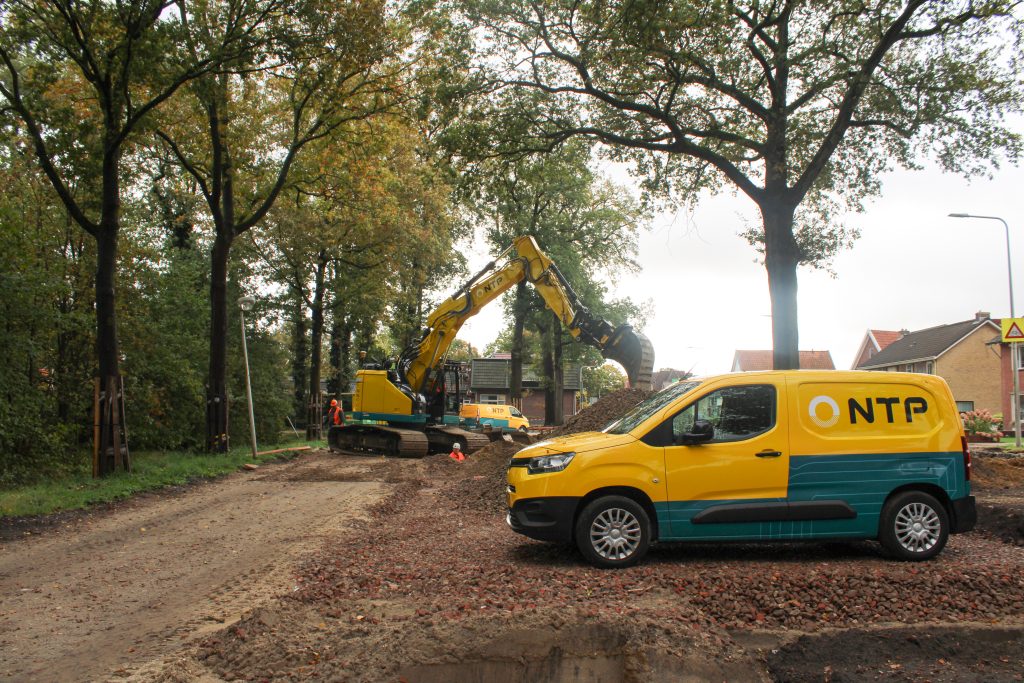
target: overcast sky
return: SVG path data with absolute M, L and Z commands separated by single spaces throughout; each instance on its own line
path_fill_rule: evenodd
M 881 197 L 871 202 L 864 213 L 848 216 L 847 224 L 861 228 L 861 239 L 834 260 L 835 275 L 803 268 L 798 273 L 801 350 L 829 350 L 838 369 L 849 369 L 867 329 L 914 330 L 971 319 L 977 311 L 989 311 L 994 318 L 1010 315 L 1005 231 L 1000 221 L 947 218 L 951 211 L 997 216 L 1009 223 L 1016 313 L 1024 316 L 1024 170 L 1005 166 L 990 179 L 976 178 L 970 181 L 932 169 L 896 172 L 885 177 Z M 705 197 L 692 212 L 658 215 L 651 220 L 652 229 L 641 237 L 638 260 L 643 272 L 623 280 L 614 292 L 641 302 L 650 300 L 654 311 L 643 331 L 654 344 L 657 368 L 672 367 L 705 375 L 728 372 L 736 349 L 770 349 L 772 345 L 770 309 L 766 272 L 753 248 L 737 235 L 750 223 L 760 222 L 754 204 L 742 196 Z M 496 304 L 469 321 L 458 335 L 482 351 L 502 329 L 501 306 Z M 483 265 L 487 256 L 477 255 L 470 262 L 471 271 Z

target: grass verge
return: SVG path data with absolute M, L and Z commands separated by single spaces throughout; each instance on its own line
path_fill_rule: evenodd
M 138 493 L 175 485 L 181 485 L 200 478 L 212 478 L 237 470 L 246 463 L 258 463 L 289 457 L 289 453 L 283 452 L 259 455 L 254 462 L 250 448 L 238 447 L 225 454 L 198 454 L 190 452 L 157 451 L 131 452 L 132 472 L 115 474 L 99 479 L 83 474 L 16 488 L 0 490 L 0 517 L 35 515 L 85 508 L 93 504 L 111 502 L 127 498 Z M 304 446 L 323 447 L 325 442 L 293 441 L 263 447 L 266 451 Z

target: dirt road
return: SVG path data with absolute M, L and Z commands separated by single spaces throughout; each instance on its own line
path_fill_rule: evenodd
M 141 683 L 213 683 L 237 680 L 447 683 L 461 679 L 505 683 L 584 681 L 902 681 L 1024 681 L 1020 652 L 1024 644 L 1024 543 L 1018 506 L 1024 499 L 1024 459 L 979 458 L 975 470 L 980 506 L 978 531 L 953 537 L 939 559 L 921 564 L 896 563 L 883 556 L 877 543 L 759 544 L 667 544 L 654 547 L 643 564 L 623 571 L 603 571 L 587 566 L 573 548 L 534 542 L 511 533 L 504 522 L 504 470 L 515 445 L 499 442 L 459 464 L 442 455 L 415 460 L 333 455 L 319 452 L 165 496 L 152 497 L 32 538 L 0 544 L 0 680 L 93 680 Z
M 171 652 L 198 635 L 222 628 L 268 598 L 292 589 L 296 562 L 323 542 L 358 523 L 389 486 L 368 475 L 374 462 L 313 451 L 288 463 L 275 463 L 196 486 L 179 493 L 145 497 L 104 514 L 85 516 L 42 535 L 0 543 L 0 680 L 100 681 L 119 669 Z

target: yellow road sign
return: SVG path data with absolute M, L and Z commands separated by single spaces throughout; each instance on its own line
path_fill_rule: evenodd
M 1002 342 L 1024 342 L 1024 318 L 1004 318 L 1001 320 L 1002 338 Z

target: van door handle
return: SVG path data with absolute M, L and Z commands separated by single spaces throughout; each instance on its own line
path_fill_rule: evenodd
M 760 458 L 773 458 L 778 457 L 782 455 L 781 451 L 767 449 L 756 453 L 755 455 Z

